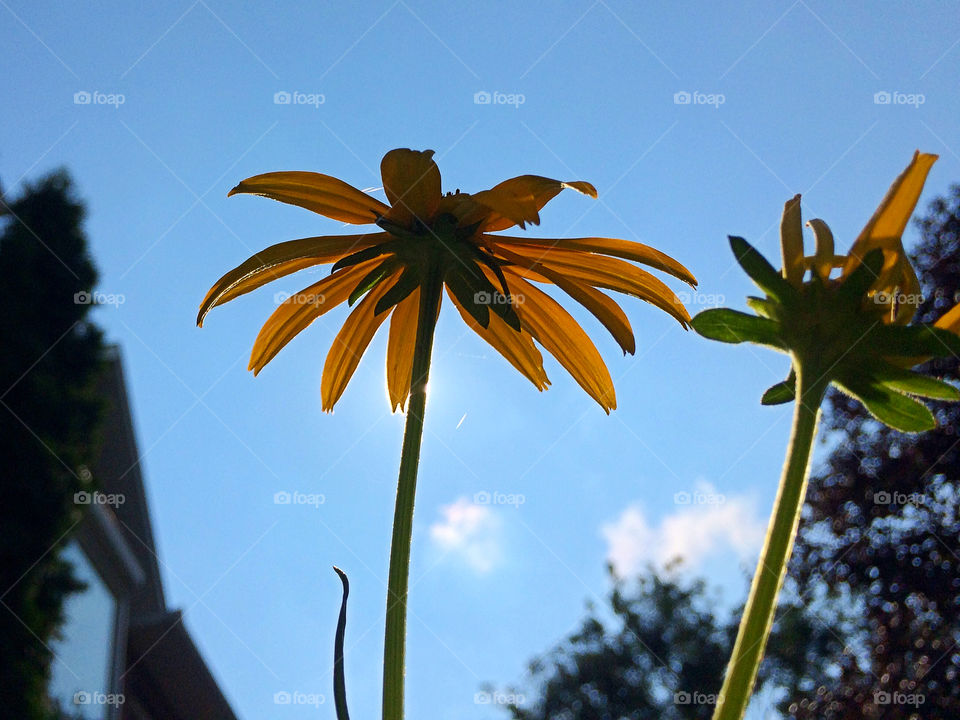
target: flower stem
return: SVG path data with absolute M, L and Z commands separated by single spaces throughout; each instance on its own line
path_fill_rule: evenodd
M 817 365 L 794 358 L 796 374 L 796 398 L 791 437 L 780 483 L 765 541 L 763 546 L 715 710 L 712 720 L 741 720 L 746 710 L 773 621 L 777 600 L 785 575 L 799 521 L 806 490 L 811 452 L 819 417 L 820 405 L 829 382 Z
M 402 720 L 404 715 L 404 685 L 407 600 L 412 530 L 416 486 L 433 340 L 443 283 L 439 268 L 430 272 L 420 289 L 418 323 L 415 341 L 410 390 L 402 448 L 390 554 L 386 615 L 383 688 L 383 720 Z

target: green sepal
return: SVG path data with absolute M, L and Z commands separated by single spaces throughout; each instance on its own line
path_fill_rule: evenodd
M 783 303 L 788 303 L 798 297 L 798 291 L 768 262 L 764 256 L 744 239 L 737 236 L 729 236 L 730 245 L 737 261 L 754 283 L 771 297 Z
M 861 262 L 842 283 L 838 290 L 839 296 L 850 302 L 854 302 L 863 298 L 877 279 L 882 269 L 884 260 L 883 249 L 876 248 L 868 253 Z
M 870 346 L 880 355 L 886 357 L 912 357 L 928 355 L 937 357 L 960 356 L 960 336 L 946 330 L 929 325 L 917 325 L 907 326 L 883 324 L 873 328 L 869 334 Z
M 447 281 L 458 300 L 484 329 L 489 326 L 489 314 L 491 310 L 499 316 L 514 330 L 520 332 L 520 320 L 512 306 L 511 299 L 497 290 L 478 266 L 469 261 L 466 265 L 459 264 L 448 272 Z
M 396 268 L 397 264 L 394 257 L 386 260 L 368 273 L 359 281 L 357 285 L 348 297 L 348 305 L 352 307 L 361 297 L 371 290 Z
M 874 418 L 894 429 L 903 432 L 914 433 L 935 429 L 936 422 L 930 410 L 922 403 L 887 387 L 882 383 L 863 374 L 855 368 L 836 380 L 841 389 L 854 397 L 861 402 Z
M 405 299 L 415 290 L 421 285 L 422 280 L 417 269 L 413 267 L 407 267 L 403 272 L 395 284 L 378 300 L 373 313 L 377 315 L 392 308 Z
M 787 349 L 780 333 L 780 324 L 772 320 L 725 308 L 704 310 L 692 319 L 691 325 L 696 332 L 709 339 L 729 343 L 752 342 L 780 349 Z
M 783 404 L 794 401 L 796 394 L 796 378 L 795 371 L 791 368 L 788 378 L 772 386 L 765 391 L 760 402 L 764 405 L 770 406 Z
M 778 320 L 778 303 L 767 298 L 762 298 L 754 296 L 747 296 L 747 305 L 762 317 L 769 319 Z
M 867 373 L 870 377 L 894 391 L 920 397 L 949 401 L 960 401 L 960 391 L 954 386 L 935 378 L 917 373 L 891 364 L 881 360 L 869 365 Z
M 393 252 L 396 248 L 395 241 L 390 241 L 366 248 L 341 258 L 331 267 L 331 274 L 341 269 L 355 265 L 375 258 L 387 253 Z
M 477 302 L 476 293 L 468 279 L 469 273 L 464 271 L 460 268 L 455 268 L 447 273 L 445 280 L 446 284 L 459 303 L 484 330 L 489 326 L 489 319 L 490 305 Z

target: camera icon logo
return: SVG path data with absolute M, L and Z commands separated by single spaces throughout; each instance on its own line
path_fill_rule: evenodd
M 287 505 L 291 504 L 292 497 L 290 493 L 286 491 L 279 491 L 274 494 L 273 499 L 274 504 L 281 505 Z
M 891 702 L 891 696 L 889 692 L 883 691 L 878 691 L 874 693 L 874 704 L 879 705 L 889 705 Z
M 274 704 L 281 705 L 287 705 L 291 704 L 291 693 L 284 691 L 279 691 L 273 694 L 273 700 Z
M 480 491 L 474 494 L 473 499 L 474 503 L 478 505 L 489 505 L 491 502 L 491 494 L 486 491 Z
M 689 705 L 691 702 L 691 696 L 689 692 L 685 691 L 680 691 L 675 693 L 674 694 L 674 704 L 679 705 Z
M 477 692 L 474 696 L 474 703 L 480 705 L 486 705 L 490 704 L 492 700 L 491 693 L 487 692 Z
M 87 105 L 91 104 L 92 96 L 90 92 L 86 91 L 79 91 L 74 93 L 73 98 L 74 104 L 79 105 Z
M 474 302 L 477 304 L 488 305 L 492 304 L 493 299 L 490 293 L 486 291 L 481 291 L 474 294 Z
M 486 105 L 491 104 L 492 97 L 490 92 L 486 91 L 479 91 L 474 93 L 473 98 L 474 104 L 481 105 Z
M 891 104 L 892 97 L 890 92 L 886 91 L 879 91 L 874 94 L 874 103 L 878 105 L 887 105 Z
M 74 504 L 79 505 L 87 505 L 91 504 L 92 500 L 92 494 L 86 491 L 79 491 L 74 494 Z
M 285 91 L 279 91 L 274 93 L 273 100 L 274 104 L 279 105 L 287 105 L 291 104 L 292 97 L 290 92 Z
M 889 505 L 892 500 L 891 494 L 887 491 L 881 491 L 874 494 L 874 504 Z
M 93 302 L 93 298 L 91 293 L 87 291 L 81 291 L 74 294 L 74 303 L 78 305 L 88 305 Z
M 682 505 L 687 505 L 691 504 L 691 493 L 686 491 L 681 491 L 674 494 L 674 500 L 675 504 Z
M 674 104 L 679 105 L 687 105 L 691 103 L 692 97 L 690 92 L 684 91 L 679 91 L 673 94 L 673 98 Z
M 75 705 L 89 705 L 92 701 L 92 697 L 90 693 L 85 691 L 77 691 L 73 697 L 73 701 Z

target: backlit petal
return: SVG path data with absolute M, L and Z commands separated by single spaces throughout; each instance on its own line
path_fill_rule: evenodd
M 524 227 L 527 222 L 540 224 L 539 211 L 564 188 L 574 189 L 593 198 L 597 198 L 597 191 L 591 184 L 584 181 L 565 182 L 534 175 L 524 175 L 504 181 L 490 189 L 473 194 L 473 199 L 493 211 L 484 224 L 483 229 L 489 231 L 501 230 L 517 225 Z
M 542 363 L 542 355 L 534 344 L 531 334 L 527 330 L 516 331 L 495 313 L 491 313 L 488 327 L 484 328 L 476 322 L 470 314 L 447 288 L 447 294 L 467 325 L 506 359 L 541 391 L 550 384 Z
M 804 248 L 802 232 L 801 207 L 800 202 L 802 197 L 798 194 L 785 203 L 780 227 L 781 249 L 783 264 L 782 274 L 792 284 L 799 287 L 802 282 L 804 274 Z
M 258 374 L 287 343 L 319 317 L 347 300 L 355 285 L 381 260 L 374 259 L 337 272 L 293 295 L 278 307 L 262 327 L 253 346 L 248 369 Z
M 593 237 L 561 239 L 547 239 L 494 235 L 489 235 L 483 239 L 505 246 L 516 245 L 532 248 L 540 248 L 581 251 L 616 257 L 644 264 L 667 273 L 693 286 L 697 286 L 697 280 L 688 269 L 668 255 L 652 247 L 636 242 L 621 239 Z
M 358 235 L 312 237 L 278 243 L 259 252 L 220 278 L 209 291 L 201 304 L 197 320 L 198 326 L 202 326 L 205 315 L 214 307 L 260 287 L 267 283 L 299 270 L 319 264 L 335 262 L 346 255 L 388 240 L 390 236 L 384 232 Z
M 574 319 L 552 298 L 532 285 L 508 268 L 505 272 L 512 291 L 524 298 L 522 302 L 515 307 L 523 325 L 544 348 L 553 355 L 587 393 L 596 400 L 607 413 L 616 408 L 615 392 L 611 377 L 599 353 L 588 336 Z
M 395 149 L 386 154 L 381 163 L 381 173 L 384 189 L 391 206 L 387 216 L 390 220 L 406 227 L 410 227 L 415 217 L 428 224 L 436 213 L 441 198 L 441 177 L 439 169 L 432 158 L 434 150 L 416 151 L 408 149 Z
M 398 271 L 389 276 L 368 292 L 347 318 L 334 340 L 324 365 L 321 383 L 321 402 L 323 411 L 331 411 L 341 396 L 358 365 L 361 358 L 377 330 L 390 313 L 385 311 L 375 316 L 374 309 L 377 302 L 400 276 Z
M 333 219 L 352 224 L 363 224 L 374 223 L 378 216 L 385 214 L 389 209 L 385 204 L 335 177 L 312 172 L 286 171 L 266 173 L 247 178 L 229 192 L 228 196 L 239 194 L 253 194 L 268 197 L 278 201 L 299 206 Z
M 420 289 L 416 289 L 410 295 L 395 306 L 390 320 L 386 367 L 388 393 L 392 412 L 403 408 L 409 393 L 413 361 L 413 354 L 418 323 Z

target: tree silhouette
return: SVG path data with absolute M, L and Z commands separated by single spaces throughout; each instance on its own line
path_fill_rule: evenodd
M 48 645 L 62 619 L 64 597 L 80 588 L 69 565 L 58 558 L 58 542 L 78 520 L 80 510 L 74 503 L 74 493 L 87 488 L 85 464 L 91 462 L 100 407 L 94 388 L 102 357 L 102 333 L 86 320 L 96 276 L 82 228 L 84 207 L 74 196 L 71 179 L 62 171 L 26 186 L 16 199 L 0 198 L 0 413 L 0 582 L 0 693 L 4 716 L 29 719 L 50 717 L 45 691 L 51 659 Z

